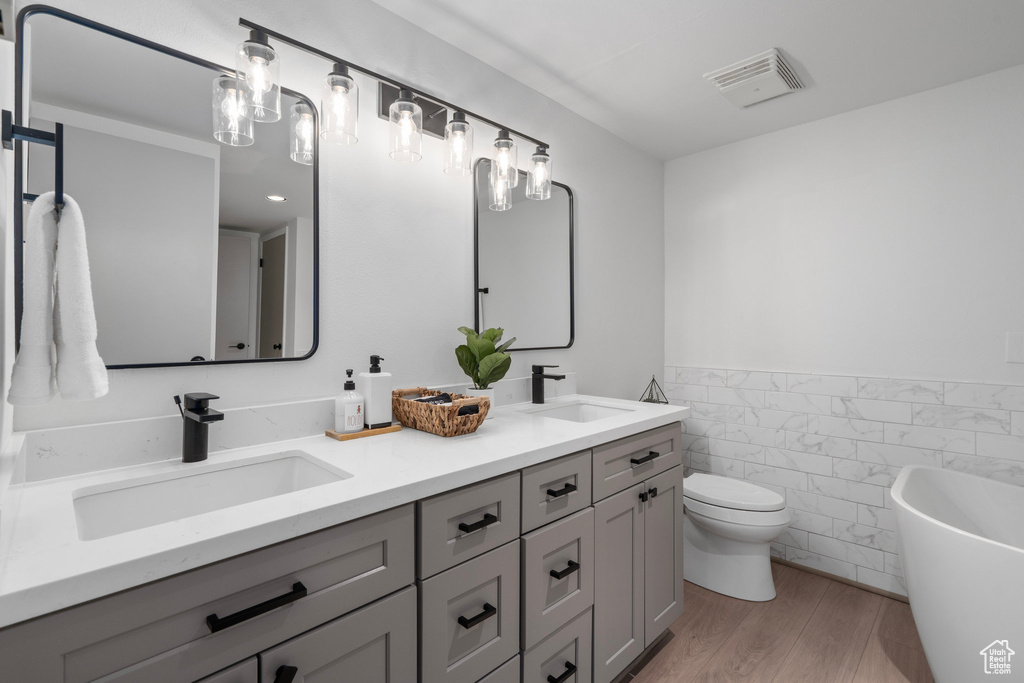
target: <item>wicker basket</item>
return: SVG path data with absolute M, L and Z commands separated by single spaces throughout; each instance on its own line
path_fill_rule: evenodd
M 451 393 L 452 401 L 451 405 L 440 405 L 424 403 L 404 398 L 408 395 L 437 396 L 443 392 L 428 390 L 423 387 L 394 390 L 392 394 L 393 414 L 403 426 L 428 432 L 445 437 L 457 436 L 474 432 L 483 422 L 489 410 L 490 400 L 486 396 L 472 397 Z M 474 415 L 457 415 L 461 406 L 479 404 L 479 412 Z

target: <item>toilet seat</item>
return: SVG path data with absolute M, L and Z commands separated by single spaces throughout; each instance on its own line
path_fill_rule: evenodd
M 712 506 L 740 511 L 754 511 L 765 512 L 782 510 L 786 507 L 784 498 L 775 492 L 746 481 L 701 473 L 694 473 L 684 479 L 684 497 Z
M 762 511 L 741 510 L 708 504 L 687 496 L 684 488 L 684 507 L 688 512 L 722 522 L 751 527 L 760 527 L 787 526 L 791 520 L 790 514 L 784 507 L 778 510 Z

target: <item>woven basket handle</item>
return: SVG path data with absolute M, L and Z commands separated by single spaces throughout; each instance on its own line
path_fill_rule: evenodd
M 455 399 L 452 403 L 453 407 L 461 407 L 465 405 L 472 405 L 481 403 L 482 400 L 488 398 L 485 396 L 477 396 L 475 397 L 470 397 L 462 399 Z
M 407 395 L 414 394 L 421 394 L 428 390 L 424 387 L 413 387 L 415 388 L 410 388 L 393 390 L 392 395 L 396 398 L 401 398 Z

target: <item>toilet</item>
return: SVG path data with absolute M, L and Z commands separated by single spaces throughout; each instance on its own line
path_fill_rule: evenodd
M 779 494 L 746 481 L 701 473 L 694 473 L 684 479 L 684 579 L 718 593 L 750 601 L 768 601 L 776 596 L 770 565 L 769 544 L 786 530 L 791 519 L 783 497 Z

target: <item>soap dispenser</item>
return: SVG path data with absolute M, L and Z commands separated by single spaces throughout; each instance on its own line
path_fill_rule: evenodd
M 364 403 L 363 396 L 356 391 L 356 385 L 352 378 L 353 369 L 346 369 L 347 377 L 344 387 L 344 392 L 337 397 L 335 413 L 335 431 L 341 433 L 351 433 L 363 431 L 364 426 Z
M 364 419 L 366 426 L 372 429 L 390 426 L 392 422 L 392 374 L 381 371 L 380 362 L 382 358 L 377 355 L 370 355 L 370 371 L 359 373 L 360 388 L 364 398 Z

